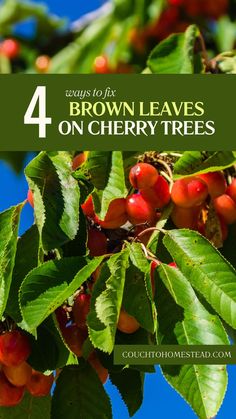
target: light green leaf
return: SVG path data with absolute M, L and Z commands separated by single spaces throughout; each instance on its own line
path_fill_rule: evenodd
M 157 293 L 157 307 L 159 316 L 161 343 L 166 344 L 195 345 L 225 345 L 229 344 L 225 331 L 218 317 L 209 313 L 202 305 L 199 301 L 189 282 L 178 269 L 162 264 L 158 269 L 159 275 L 169 292 L 169 296 L 161 286 Z M 200 419 L 210 419 L 216 415 L 222 403 L 227 387 L 227 375 L 225 366 L 213 365 L 185 365 L 181 366 L 163 366 L 163 371 L 167 380 L 186 400 L 192 407 Z
M 85 280 L 87 280 L 100 264 L 103 257 L 95 258 L 87 263 L 86 258 L 82 257 L 72 257 L 59 260 L 52 260 L 32 270 L 25 278 L 21 286 L 19 295 L 21 310 L 26 329 L 35 334 L 36 328 L 68 298 L 78 289 Z
M 87 319 L 90 339 L 95 347 L 105 352 L 111 353 L 113 349 L 114 345 L 116 329 L 122 302 L 125 280 L 126 270 L 128 267 L 128 263 L 129 253 L 127 249 L 120 253 L 113 255 L 107 263 L 103 267 L 100 275 L 94 286 L 92 295 L 90 312 Z
M 212 152 L 208 151 L 186 151 L 180 159 L 175 163 L 174 168 L 174 179 L 199 173 L 205 173 L 215 171 L 223 170 L 235 164 L 236 160 L 233 152 L 229 151 L 216 151 Z
M 35 219 L 39 230 L 43 248 L 47 251 L 59 247 L 63 244 L 75 238 L 78 229 L 79 221 L 80 194 L 77 182 L 71 174 L 70 158 L 68 153 L 60 152 L 51 153 L 41 152 L 36 158 L 31 161 L 25 170 L 26 176 L 34 196 Z
M 182 229 L 180 230 L 172 230 L 167 232 L 163 240 L 164 244 L 183 273 L 195 289 L 201 293 L 207 301 L 222 318 L 230 325 L 236 329 L 236 271 L 210 243 L 202 236 L 198 232 Z
M 114 199 L 126 197 L 127 193 L 125 178 L 123 159 L 122 151 L 114 151 L 112 152 L 93 152 L 89 154 L 87 166 L 93 182 L 95 187 L 99 190 L 95 197 L 99 197 L 100 203 L 99 207 L 100 212 L 99 217 L 104 220 L 109 205 Z M 98 204 L 96 198 L 95 201 L 95 205 L 97 210 Z

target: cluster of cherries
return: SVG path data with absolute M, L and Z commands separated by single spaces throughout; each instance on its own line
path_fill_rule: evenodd
M 171 194 L 171 198 L 175 205 L 172 215 L 172 219 L 175 225 L 179 228 L 187 228 L 197 230 L 203 235 L 207 235 L 206 229 L 207 217 L 204 217 L 208 210 L 210 202 L 212 203 L 220 225 L 222 240 L 227 239 L 228 229 L 228 225 L 236 222 L 236 178 L 232 182 L 228 187 L 223 172 L 218 171 L 199 175 L 196 177 L 190 177 L 176 181 L 173 186 Z
M 129 180 L 134 192 L 124 198 L 114 199 L 109 206 L 105 217 L 102 221 L 96 213 L 92 195 L 91 194 L 81 206 L 87 220 L 88 232 L 87 246 L 91 257 L 105 255 L 115 251 L 109 247 L 110 240 L 109 231 L 118 230 L 126 225 L 127 229 L 145 245 L 153 231 L 149 228 L 155 226 L 160 217 L 163 210 L 171 201 L 174 205 L 171 216 L 176 228 L 186 228 L 200 231 L 202 235 L 207 235 L 206 227 L 208 207 L 212 204 L 221 229 L 223 241 L 227 236 L 227 225 L 236 222 L 236 178 L 228 187 L 223 172 L 218 171 L 180 179 L 175 182 L 171 188 L 169 183 L 151 163 L 138 163 L 130 169 Z M 92 289 L 101 272 L 100 266 L 75 295 L 72 306 L 65 305 L 57 309 L 56 315 L 63 338 L 70 350 L 79 357 L 83 356 L 83 345 L 89 335 L 86 322 L 90 307 Z M 121 307 L 117 328 L 121 332 L 129 334 L 136 332 L 140 326 L 138 321 Z M 96 352 L 93 350 L 88 360 L 97 373 L 104 384 L 108 377 L 108 371 L 101 363 Z M 72 164 L 72 171 L 77 169 L 86 161 L 86 153 L 80 153 L 74 157 Z M 154 260 L 151 264 L 151 281 L 153 297 L 155 293 L 154 271 L 160 262 Z M 29 191 L 28 199 L 33 207 L 33 194 Z M 176 267 L 174 261 L 171 266 Z
M 20 403 L 26 390 L 34 397 L 40 397 L 48 395 L 50 392 L 54 379 L 53 375 L 46 376 L 40 372 L 33 370 L 27 361 L 31 351 L 30 345 L 27 337 L 21 330 L 11 330 L 13 331 L 8 331 L 0 335 L 0 406 L 8 407 L 9 406 L 14 406 Z

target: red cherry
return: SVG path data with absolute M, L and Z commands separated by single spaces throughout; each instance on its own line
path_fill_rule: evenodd
M 122 198 L 118 198 L 118 199 L 113 200 L 110 204 L 106 215 L 104 220 L 103 221 L 96 218 L 96 220 L 100 225 L 102 228 L 107 229 L 114 229 L 118 228 L 127 222 L 128 216 L 127 218 L 126 207 L 126 199 Z
M 156 217 L 156 213 L 154 208 L 146 201 L 143 198 L 140 194 L 133 194 L 129 196 L 128 195 L 126 202 L 126 209 L 128 216 L 129 221 L 133 224 L 139 224 L 147 222 L 151 224 L 155 221 Z
M 27 199 L 32 208 L 34 208 L 34 199 L 32 191 L 30 189 L 28 190 Z
M 83 152 L 78 154 L 73 158 L 72 165 L 72 170 L 74 170 L 74 171 L 78 169 L 86 160 L 86 154 Z
M 27 384 L 26 387 L 30 394 L 35 397 L 41 397 L 45 396 L 49 394 L 54 380 L 53 374 L 52 374 L 48 376 L 45 375 L 40 372 L 33 370 L 30 379 Z
M 195 230 L 197 229 L 199 215 L 202 208 L 201 207 L 183 208 L 178 206 L 174 206 L 171 216 L 173 222 L 177 228 L 183 228 Z
M 226 194 L 230 196 L 234 201 L 236 204 L 236 178 L 234 179 L 233 179 L 232 183 L 228 186 L 226 190 Z
M 142 189 L 140 191 L 141 196 L 148 202 L 156 208 L 162 208 L 168 204 L 170 200 L 170 196 L 169 185 L 168 183 L 163 176 L 158 176 L 157 180 L 153 186 L 148 188 Z
M 123 309 L 121 309 L 118 322 L 117 327 L 120 331 L 127 334 L 131 334 L 135 332 L 140 328 L 140 324 L 138 322 L 134 317 L 130 315 Z
M 216 211 L 223 219 L 226 223 L 227 224 L 231 224 L 235 222 L 236 222 L 236 204 L 232 198 L 228 195 L 224 194 L 214 199 L 214 204 Z
M 7 366 L 19 366 L 22 362 L 26 361 L 29 356 L 31 351 L 29 343 L 28 338 L 18 330 L 16 330 L 9 332 L 5 333 L 0 336 L 0 362 Z
M 87 330 L 83 329 L 79 329 L 77 325 L 73 324 L 71 324 L 66 327 L 66 328 L 61 330 L 62 334 L 63 337 L 70 350 L 78 357 L 82 357 L 83 355 L 83 345 L 88 335 Z
M 155 167 L 149 164 L 145 163 L 139 163 L 132 167 L 129 174 L 129 179 L 132 186 L 136 189 L 140 189 L 149 187 L 153 186 L 156 182 L 158 178 L 158 172 L 155 168 Z
M 100 380 L 101 380 L 102 384 L 105 384 L 109 376 L 108 371 L 101 363 L 95 351 L 89 356 L 88 361 L 90 364 L 95 370 L 98 375 Z
M 23 397 L 25 388 L 23 387 L 17 387 L 12 385 L 6 378 L 4 374 L 0 370 L 0 406 L 6 407 L 18 405 L 21 401 Z
M 110 73 L 109 64 L 108 59 L 106 55 L 96 56 L 94 63 L 94 69 L 95 73 L 99 74 Z
M 225 193 L 226 189 L 226 183 L 224 175 L 222 172 L 211 172 L 203 174 L 197 176 L 200 178 L 207 184 L 209 193 L 212 198 L 215 198 Z
M 87 246 L 89 250 L 89 255 L 92 257 L 100 256 L 106 254 L 107 252 L 107 239 L 104 233 L 94 228 L 92 230 L 92 228 L 88 230 L 88 239 Z
M 86 321 L 86 319 L 90 309 L 90 304 L 91 296 L 88 294 L 84 294 L 80 293 L 76 298 L 74 302 L 73 309 L 73 314 L 76 325 L 80 328 L 87 328 Z
M 0 53 L 1 53 L 10 59 L 10 60 L 13 59 L 17 58 L 20 52 L 20 45 L 18 41 L 14 39 L 5 39 L 0 45 Z
M 187 178 L 178 180 L 174 183 L 171 194 L 171 198 L 176 205 L 185 208 L 189 208 L 201 205 L 205 200 L 208 194 L 208 189 L 206 183 L 202 179 L 195 177 Z
M 49 70 L 51 62 L 51 58 L 47 55 L 42 55 L 37 57 L 35 63 L 35 67 L 38 72 L 44 74 L 42 73 L 47 73 Z
M 13 385 L 17 387 L 22 387 L 26 385 L 30 378 L 32 373 L 32 369 L 29 364 L 28 365 L 25 361 L 18 366 L 3 366 L 3 371 L 8 381 Z

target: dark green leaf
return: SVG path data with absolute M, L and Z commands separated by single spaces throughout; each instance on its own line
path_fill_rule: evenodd
M 38 371 L 45 372 L 48 370 L 53 371 L 66 365 L 69 357 L 69 351 L 65 345 L 54 323 L 52 316 L 50 316 L 38 327 L 37 332 L 37 340 L 34 339 L 33 336 L 29 336 L 31 342 L 31 346 L 32 350 L 28 361 L 33 368 Z M 45 348 L 47 348 L 47 353 L 45 357 Z
M 205 152 L 197 151 L 186 151 L 180 159 L 175 163 L 174 168 L 174 176 L 177 180 L 177 178 L 199 173 L 204 173 L 226 169 L 234 164 L 236 160 L 233 152 L 229 151 L 215 151 L 211 152 L 209 151 Z
M 5 151 L 1 151 L 0 154 L 0 159 L 3 160 L 4 160 L 12 166 L 12 168 L 17 172 L 15 173 L 20 173 L 22 170 L 24 165 L 24 161 L 26 157 L 27 153 L 28 152 L 19 152 L 21 151 L 14 152 L 10 151 L 10 152 Z
M 31 396 L 27 391 L 21 403 L 14 407 L 0 407 L 0 419 L 50 419 L 51 398 L 50 396 L 42 397 L 35 397 Z
M 75 419 L 81 418 L 92 419 L 98 418 L 105 419 L 112 419 L 112 414 L 110 401 L 96 373 L 88 363 L 84 363 L 79 366 L 71 366 L 65 367 L 58 378 L 56 388 L 53 396 L 52 403 L 51 419 L 66 419 L 64 418 Z
M 112 384 L 116 386 L 120 393 L 122 398 L 128 409 L 130 417 L 132 417 L 142 405 L 143 397 L 143 383 L 144 379 L 143 374 L 137 371 L 126 368 L 122 371 L 118 373 L 114 372 L 109 375 Z
M 8 315 L 18 323 L 22 320 L 18 299 L 15 297 L 18 295 L 19 289 L 23 280 L 28 273 L 30 271 L 38 265 L 39 234 L 36 225 L 34 225 L 28 230 L 26 232 L 22 237 L 18 239 L 17 244 L 17 248 L 15 260 L 15 264 L 12 276 L 12 281 L 6 311 Z
M 150 265 L 142 250 L 141 245 L 137 243 L 134 243 L 129 247 L 130 251 L 130 257 L 132 264 L 127 270 L 126 274 L 125 287 L 122 305 L 129 314 L 135 317 L 143 328 L 152 333 L 154 333 L 156 329 L 156 315 L 155 306 L 153 302 L 150 274 Z
M 199 35 L 199 30 L 194 24 L 188 27 L 185 33 L 175 34 L 170 35 L 168 38 L 158 44 L 154 49 L 150 55 L 148 61 L 148 65 L 152 72 L 156 74 L 194 74 L 194 49 L 196 40 Z
M 1 213 L 0 214 L 0 320 L 2 316 L 6 307 L 11 285 L 12 279 L 12 275 L 14 267 L 16 251 L 17 247 L 17 240 L 19 224 L 21 209 L 22 211 L 22 203 Z

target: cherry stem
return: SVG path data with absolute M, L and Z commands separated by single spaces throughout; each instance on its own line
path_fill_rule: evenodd
M 158 159 L 157 158 L 157 163 L 161 164 L 166 170 L 171 180 L 173 177 L 172 171 L 169 165 L 164 160 Z
M 134 241 L 136 241 L 141 237 L 147 233 L 150 232 L 155 232 L 153 231 L 162 232 L 164 234 L 166 234 L 166 230 L 159 228 L 155 227 L 152 227 L 148 228 L 145 230 L 141 232 L 135 237 Z
M 161 263 L 157 258 L 156 260 L 156 256 L 151 253 L 142 242 L 141 245 L 141 246 L 145 255 L 148 260 L 154 261 L 158 263 L 158 264 L 162 264 Z
M 170 183 L 170 189 L 172 189 L 173 183 L 172 177 L 171 179 L 169 176 L 165 173 L 167 172 L 161 171 L 160 170 L 160 174 Z
M 204 39 L 201 33 L 199 35 L 200 44 L 201 44 L 203 58 L 207 67 L 209 64 L 209 60 L 206 48 Z

